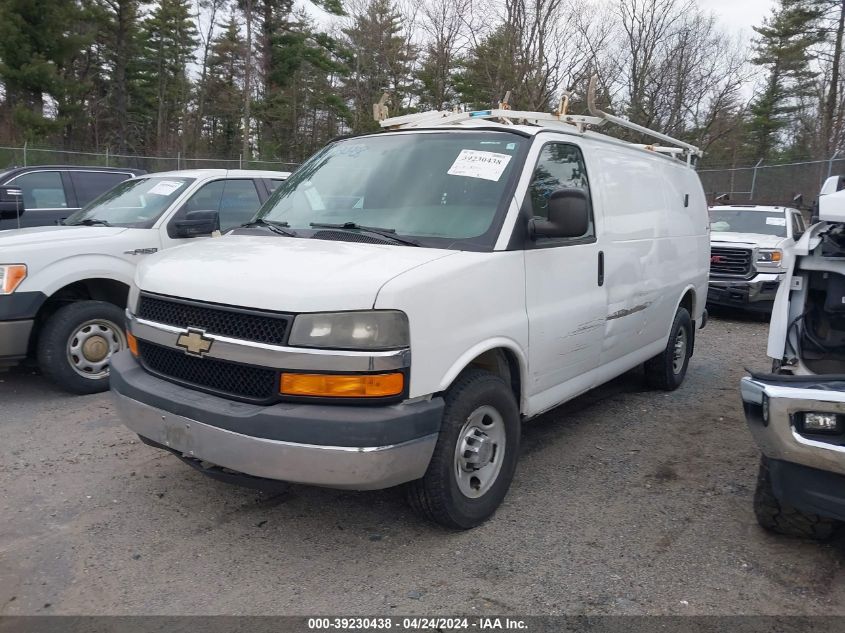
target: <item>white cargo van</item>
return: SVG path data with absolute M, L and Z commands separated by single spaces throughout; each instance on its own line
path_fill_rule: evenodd
M 491 515 L 505 496 L 517 465 L 521 423 L 643 363 L 649 384 L 670 391 L 683 382 L 697 327 L 703 325 L 709 262 L 708 214 L 703 190 L 690 162 L 698 150 L 677 141 L 675 148 L 643 148 L 586 130 L 610 115 L 586 117 L 494 110 L 470 113 L 432 113 L 383 121 L 389 131 L 333 142 L 310 159 L 280 187 L 257 215 L 263 224 L 148 258 L 138 270 L 127 309 L 131 353 L 117 354 L 112 365 L 112 389 L 122 420 L 148 444 L 168 449 L 210 475 L 250 484 L 270 479 L 349 489 L 377 489 L 406 483 L 410 503 L 424 515 L 450 528 L 471 528 Z

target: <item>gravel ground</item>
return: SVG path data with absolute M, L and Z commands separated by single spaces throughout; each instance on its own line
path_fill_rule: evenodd
M 473 531 L 453 534 L 419 521 L 406 507 L 398 490 L 353 493 L 294 486 L 276 495 L 264 495 L 206 479 L 170 455 L 143 445 L 118 420 L 107 396 L 72 397 L 56 391 L 40 377 L 24 371 L 0 376 L 0 614 L 538 614 L 845 614 L 845 540 L 819 544 L 769 535 L 756 526 L 751 507 L 758 455 L 743 421 L 738 389 L 744 366 L 765 369 L 765 324 L 730 313 L 713 319 L 700 335 L 685 386 L 673 394 L 646 392 L 640 372 L 633 372 L 532 422 L 525 430 L 520 467 L 508 498 L 493 520 Z

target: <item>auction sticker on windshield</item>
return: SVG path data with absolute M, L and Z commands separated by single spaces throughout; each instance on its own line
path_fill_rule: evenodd
M 782 217 L 766 217 L 766 225 L 781 226 L 786 226 L 786 219 Z
M 511 159 L 509 155 L 486 151 L 463 149 L 450 168 L 447 173 L 452 175 L 483 179 L 493 181 L 498 181 Z
M 180 188 L 183 183 L 176 181 L 161 181 L 149 190 L 148 193 L 157 195 L 168 196 Z

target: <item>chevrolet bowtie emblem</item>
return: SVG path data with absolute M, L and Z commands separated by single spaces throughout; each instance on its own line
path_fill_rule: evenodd
M 176 345 L 185 350 L 186 354 L 200 357 L 209 352 L 214 341 L 210 338 L 206 338 L 204 330 L 189 328 L 187 332 L 180 335 L 177 340 Z

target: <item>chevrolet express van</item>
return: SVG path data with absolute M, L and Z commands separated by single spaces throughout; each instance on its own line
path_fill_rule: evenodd
M 139 266 L 127 309 L 130 351 L 113 357 L 111 388 L 123 422 L 147 443 L 170 451 L 209 475 L 255 484 L 267 479 L 359 490 L 405 485 L 412 506 L 428 518 L 452 528 L 471 528 L 488 518 L 504 499 L 516 469 L 522 423 L 642 364 L 651 386 L 671 391 L 682 384 L 707 298 L 709 251 L 707 203 L 699 180 L 689 162 L 696 148 L 644 148 L 584 130 L 589 119 L 495 110 L 457 115 L 437 113 L 382 122 L 393 130 L 332 142 L 301 166 L 265 203 L 252 225 L 213 239 L 151 256 Z

